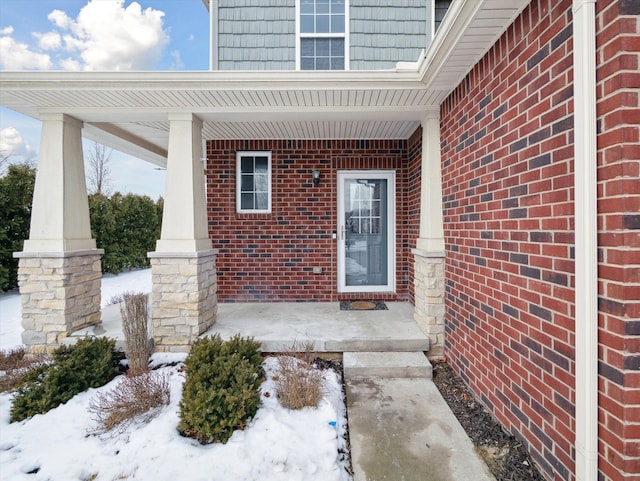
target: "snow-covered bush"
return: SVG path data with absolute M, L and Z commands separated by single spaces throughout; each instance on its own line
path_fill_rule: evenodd
M 264 379 L 261 357 L 259 351 L 260 344 L 252 339 L 247 339 L 236 336 L 228 341 L 222 341 L 219 335 L 197 339 L 194 343 L 185 363 L 186 378 L 183 389 L 183 395 L 180 405 L 180 419 L 178 430 L 184 436 L 194 438 L 203 444 L 218 442 L 226 443 L 235 430 L 244 428 L 257 411 L 260 404 L 260 386 Z
M 43 414 L 91 387 L 100 387 L 112 379 L 118 372 L 118 364 L 122 356 L 115 350 L 115 340 L 106 338 L 85 338 L 77 341 L 76 345 L 62 346 L 53 351 L 53 363 L 31 372 L 26 377 L 26 384 L 18 388 L 10 412 L 11 422 L 20 421 L 37 414 Z
M 147 423 L 157 415 L 161 407 L 170 403 L 170 389 L 168 377 L 165 373 L 147 371 L 134 376 L 129 374 L 123 377 L 112 390 L 105 392 L 98 392 L 91 402 L 88 409 L 97 425 L 96 434 L 102 434 L 114 430 L 118 433 L 124 432 L 131 423 L 137 420 Z

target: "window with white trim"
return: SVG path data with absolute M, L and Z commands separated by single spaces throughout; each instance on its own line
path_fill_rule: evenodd
M 271 213 L 271 152 L 237 152 L 237 156 L 236 182 L 237 212 L 242 213 Z
M 348 0 L 299 0 L 299 70 L 345 70 L 347 62 L 347 39 L 345 26 L 347 22 Z

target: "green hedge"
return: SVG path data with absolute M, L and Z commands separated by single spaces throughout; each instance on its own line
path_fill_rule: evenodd
M 162 216 L 162 199 L 155 202 L 148 197 L 130 194 L 124 195 L 117 193 L 108 198 L 100 194 L 89 195 L 89 207 L 90 211 L 92 235 L 96 240 L 97 247 L 105 250 L 102 260 L 102 266 L 103 272 L 116 274 L 126 269 L 145 267 L 149 266 L 148 252 L 155 250 L 155 244 L 160 235 Z
M 17 277 L 18 259 L 13 259 L 13 252 L 22 251 L 24 239 L 28 239 L 31 213 L 31 208 L 35 178 L 35 169 L 25 165 L 10 165 L 6 175 L 0 178 L 0 291 L 10 290 L 17 287 Z
M 256 413 L 260 404 L 260 387 L 264 379 L 264 375 L 258 342 L 236 336 L 229 341 L 222 341 L 219 335 L 196 339 L 186 360 L 186 379 L 180 404 L 180 421 L 178 429 L 182 435 L 194 438 L 203 444 L 218 442 L 226 443 L 236 429 L 242 429 Z

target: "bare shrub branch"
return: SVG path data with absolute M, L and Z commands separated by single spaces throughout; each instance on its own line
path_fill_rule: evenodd
M 43 354 L 38 354 L 28 355 L 25 351 L 23 346 L 15 349 L 5 350 L 0 351 L 0 392 L 7 392 L 15 389 L 23 384 L 27 373 L 48 363 L 48 358 Z
M 148 299 L 147 294 L 127 292 L 122 295 L 122 301 L 120 304 L 123 330 L 127 347 L 127 358 L 129 362 L 130 375 L 135 375 L 147 372 L 149 371 L 148 362 L 151 352 L 149 344 L 148 321 L 149 317 L 148 310 Z
M 295 344 L 292 348 L 286 350 L 284 354 L 278 356 L 279 367 L 278 376 L 274 379 L 276 394 L 282 406 L 288 409 L 301 409 L 305 407 L 317 407 L 324 394 L 324 377 L 322 371 L 313 366 L 312 343 L 305 343 L 300 351 Z
M 162 406 L 170 404 L 170 388 L 167 374 L 155 371 L 133 376 L 126 374 L 113 390 L 106 392 L 100 392 L 91 400 L 88 410 L 97 426 L 93 434 L 104 434 L 112 431 L 116 434 L 122 433 L 135 421 L 146 423 L 150 422 L 159 412 Z

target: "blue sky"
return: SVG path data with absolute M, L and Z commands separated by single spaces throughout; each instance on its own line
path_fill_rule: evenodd
M 208 13 L 201 0 L 0 0 L 0 70 L 207 70 L 209 61 L 209 32 Z M 153 165 L 114 150 L 111 157 L 111 187 L 113 191 L 143 194 L 156 198 L 164 193 L 164 171 L 158 171 Z M 36 160 L 40 139 L 40 122 L 0 107 L 0 148 L 13 154 L 12 161 Z

